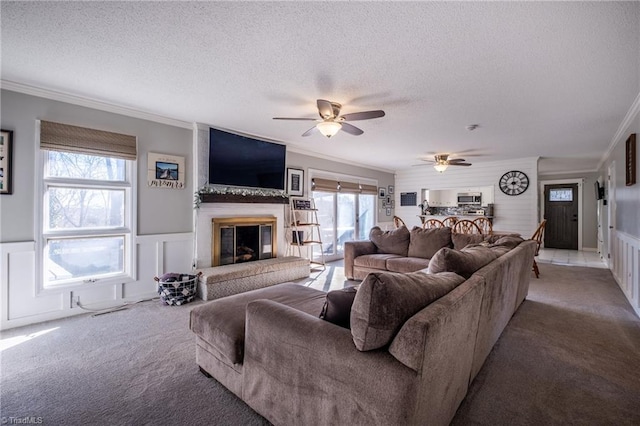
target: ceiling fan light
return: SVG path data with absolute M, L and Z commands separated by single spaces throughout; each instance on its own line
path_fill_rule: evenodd
M 325 136 L 329 138 L 334 135 L 340 130 L 342 126 L 340 123 L 333 121 L 323 121 L 316 125 L 317 129 Z
M 441 173 L 445 171 L 447 169 L 448 165 L 446 164 L 435 164 L 434 166 L 435 170 Z

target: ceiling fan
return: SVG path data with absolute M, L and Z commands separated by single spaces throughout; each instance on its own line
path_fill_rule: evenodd
M 434 160 L 424 159 L 420 160 L 431 163 L 434 163 L 434 167 L 437 171 L 441 173 L 445 171 L 449 166 L 470 166 L 473 164 L 465 162 L 465 160 L 460 158 L 450 159 L 449 156 L 451 154 L 437 154 L 434 156 Z
M 350 134 L 355 136 L 363 134 L 364 131 L 346 122 L 351 121 L 364 120 L 383 117 L 385 116 L 385 112 L 381 110 L 366 111 L 340 115 L 341 104 L 318 98 L 317 103 L 318 112 L 321 119 L 306 118 L 273 117 L 274 120 L 291 120 L 314 121 L 318 122 L 315 126 L 303 133 L 302 136 L 308 136 L 314 133 L 316 130 L 325 136 L 329 138 L 335 135 L 338 131 L 342 130 Z

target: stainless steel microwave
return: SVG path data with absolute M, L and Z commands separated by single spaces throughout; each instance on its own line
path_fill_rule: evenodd
M 457 202 L 459 206 L 464 205 L 481 205 L 482 201 L 482 194 L 479 192 L 471 192 L 467 193 L 457 193 Z

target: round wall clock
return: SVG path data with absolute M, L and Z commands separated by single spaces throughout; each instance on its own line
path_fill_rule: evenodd
M 529 185 L 529 180 L 526 174 L 520 171 L 509 171 L 502 176 L 499 181 L 499 186 L 503 193 L 507 195 L 514 196 L 519 195 L 526 191 Z

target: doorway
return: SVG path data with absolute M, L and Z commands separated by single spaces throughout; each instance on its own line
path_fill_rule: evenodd
M 613 252 L 614 248 L 614 241 L 616 225 L 616 197 L 615 193 L 616 187 L 615 175 L 616 171 L 616 165 L 614 160 L 608 167 L 607 190 L 605 199 L 608 203 L 607 215 L 608 217 L 607 240 L 607 262 L 610 269 L 614 269 L 613 261 L 615 260 L 615 256 Z
M 341 193 L 317 191 L 312 191 L 318 213 L 318 219 L 322 235 L 324 257 L 326 261 L 333 261 L 344 257 L 344 243 L 353 240 L 362 240 L 368 238 L 369 230 L 375 225 L 376 195 L 370 194 Z M 320 254 L 314 252 L 314 257 Z
M 544 248 L 552 248 L 578 250 L 579 246 L 578 241 L 578 221 L 579 206 L 578 197 L 578 184 L 574 183 L 568 184 L 549 184 L 544 186 L 544 217 L 547 221 L 545 230 L 544 243 Z

